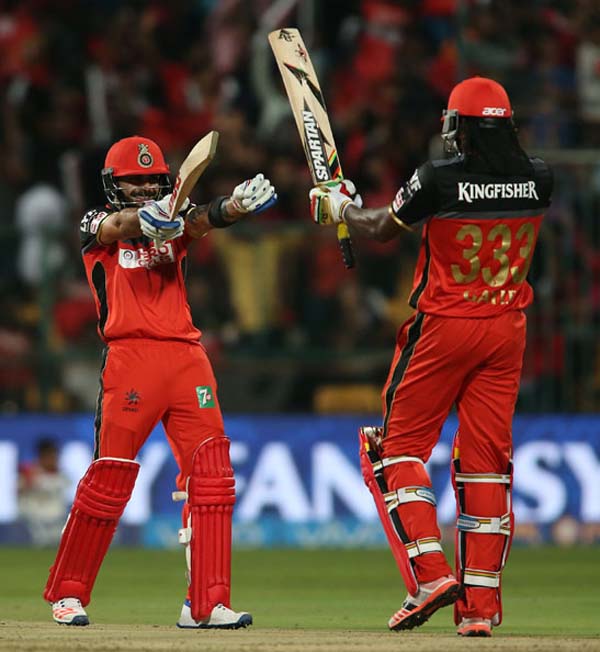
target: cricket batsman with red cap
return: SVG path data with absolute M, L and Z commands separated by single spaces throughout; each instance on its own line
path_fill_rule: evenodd
M 425 162 L 399 190 L 390 205 L 375 209 L 364 208 L 352 181 L 327 182 L 310 190 L 311 213 L 318 225 L 345 222 L 354 233 L 384 242 L 422 223 L 421 244 L 410 302 L 416 312 L 399 329 L 392 365 L 383 392 L 383 426 L 363 428 L 359 434 L 361 467 L 409 594 L 402 606 L 389 620 L 390 630 L 403 630 L 422 625 L 438 608 L 454 603 L 455 621 L 461 636 L 489 636 L 502 619 L 501 576 L 509 551 L 514 528 L 511 494 L 513 472 L 511 424 L 518 392 L 526 334 L 525 308 L 532 302 L 532 289 L 526 280 L 541 222 L 550 203 L 553 181 L 551 171 L 541 159 L 529 158 L 518 143 L 511 104 L 504 88 L 493 80 L 475 76 L 458 84 L 452 91 L 443 117 L 442 138 L 450 158 Z M 436 498 L 425 466 L 452 406 L 457 408 L 459 424 L 454 440 L 451 473 L 457 503 L 455 572 L 443 555 L 436 515 Z
M 88 211 L 81 221 L 80 230 L 83 261 L 98 313 L 98 331 L 105 345 L 95 419 L 94 460 L 80 481 L 43 596 L 51 604 L 54 621 L 67 625 L 89 625 L 86 609 L 98 571 L 134 487 L 139 468 L 135 457 L 157 423 L 161 420 L 180 471 L 175 498 L 185 500 L 179 539 L 186 549 L 189 586 L 177 626 L 185 628 L 235 629 L 253 624 L 250 613 L 232 611 L 230 603 L 231 523 L 236 491 L 213 370 L 200 340 L 201 332 L 193 326 L 185 288 L 185 265 L 188 246 L 213 228 L 227 228 L 243 217 L 265 210 L 278 199 L 272 184 L 261 173 L 237 186 L 230 197 L 218 197 L 206 205 L 194 206 L 186 199 L 178 216 L 169 220 L 170 172 L 159 146 L 147 137 L 135 136 L 120 140 L 109 149 L 101 176 L 108 204 Z

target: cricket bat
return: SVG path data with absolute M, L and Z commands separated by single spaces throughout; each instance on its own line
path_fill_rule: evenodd
M 217 131 L 211 131 L 199 141 L 196 144 L 189 153 L 181 165 L 174 183 L 168 208 L 170 219 L 173 219 L 178 213 L 185 200 L 190 194 L 197 181 L 213 159 L 215 154 L 219 135 Z
M 343 175 L 329 119 L 320 85 L 308 52 L 298 29 L 292 28 L 282 28 L 269 34 L 268 39 L 280 71 L 300 136 L 314 184 L 336 179 L 342 179 Z M 339 223 L 337 234 L 346 268 L 354 267 L 354 256 L 348 228 L 345 223 Z

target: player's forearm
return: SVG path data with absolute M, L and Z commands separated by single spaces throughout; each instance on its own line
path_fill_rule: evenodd
M 191 237 L 197 239 L 202 237 L 212 229 L 217 227 L 209 220 L 209 212 L 210 204 L 206 205 L 198 205 L 193 207 L 187 212 L 185 217 L 186 225 L 186 233 Z M 220 202 L 217 210 L 214 210 L 213 221 L 220 218 L 224 226 L 235 223 L 244 214 L 235 210 L 234 205 L 230 198 Z
M 353 233 L 372 239 L 383 242 L 389 241 L 398 235 L 400 230 L 398 224 L 393 220 L 388 211 L 387 207 L 372 209 L 363 209 L 353 205 L 349 205 L 344 212 L 344 219 Z
M 123 240 L 140 237 L 142 233 L 140 227 L 137 208 L 126 208 L 118 212 L 111 214 L 101 225 L 97 238 L 99 242 L 106 245 L 119 240 Z

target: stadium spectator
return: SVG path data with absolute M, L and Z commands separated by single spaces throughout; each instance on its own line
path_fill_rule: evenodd
M 46 546 L 55 545 L 59 541 L 61 532 L 68 512 L 67 490 L 70 484 L 68 479 L 60 470 L 58 464 L 58 449 L 54 441 L 49 438 L 40 438 L 36 445 L 36 459 L 29 463 L 22 464 L 19 469 L 19 515 L 26 525 L 33 544 L 37 546 Z
M 600 143 L 600 12 L 595 12 L 586 17 L 582 37 L 577 49 L 576 64 L 577 85 L 579 98 L 580 115 L 584 123 L 586 144 L 598 147 Z
M 63 269 L 67 260 L 67 242 L 64 236 L 69 216 L 67 202 L 56 188 L 48 184 L 39 183 L 27 190 L 17 201 L 15 209 L 16 224 L 22 237 L 18 259 L 18 267 L 21 279 L 27 284 L 37 288 L 46 277 L 54 278 Z

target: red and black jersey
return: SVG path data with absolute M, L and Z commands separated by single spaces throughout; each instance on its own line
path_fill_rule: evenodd
M 431 161 L 418 168 L 408 182 L 399 190 L 390 207 L 394 215 L 405 224 L 415 224 L 425 219 L 410 304 L 420 312 L 455 317 L 489 317 L 507 310 L 523 309 L 532 302 L 533 291 L 526 279 L 543 217 L 550 203 L 553 181 L 551 170 L 541 159 L 531 159 L 532 171 L 530 176 L 497 176 L 466 171 L 463 157 L 459 156 L 448 160 Z
M 100 225 L 112 211 L 107 208 L 94 208 L 85 214 L 80 225 L 80 234 L 83 259 L 89 284 L 95 299 L 98 316 L 98 332 L 105 342 L 125 338 L 144 338 L 164 340 L 198 341 L 202 333 L 193 325 L 184 282 L 185 262 L 188 246 L 191 240 L 187 235 L 168 241 L 157 248 L 152 240 L 144 236 L 105 245 L 100 244 L 96 238 Z

